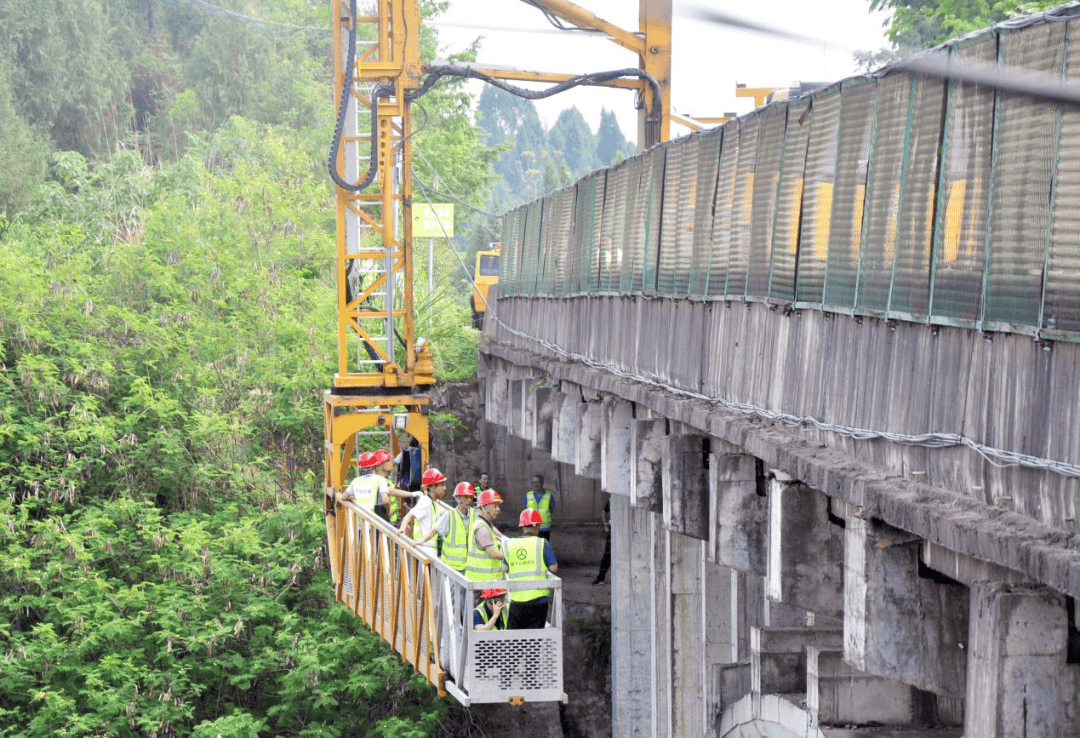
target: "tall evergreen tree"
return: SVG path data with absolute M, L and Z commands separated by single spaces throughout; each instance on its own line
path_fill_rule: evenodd
M 547 137 L 533 103 L 493 87 L 487 87 L 481 95 L 478 106 L 478 124 L 487 134 L 487 144 L 493 148 L 512 140 L 513 148 L 503 153 L 494 166 L 495 172 L 502 177 L 505 187 L 496 193 L 496 208 L 509 208 L 543 194 L 542 183 L 542 154 L 547 150 Z
M 575 106 L 562 111 L 549 132 L 549 141 L 553 157 L 563 159 L 575 180 L 591 171 L 599 168 L 600 164 L 597 154 L 597 140 L 579 110 Z
M 614 113 L 604 108 L 601 112 L 601 118 L 596 137 L 597 141 L 596 151 L 600 166 L 610 166 L 623 158 L 633 155 L 636 147 L 624 137 Z

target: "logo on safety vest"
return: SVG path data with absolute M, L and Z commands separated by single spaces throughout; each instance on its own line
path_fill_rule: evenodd
M 515 553 L 516 558 L 520 561 L 525 561 L 528 557 L 528 552 L 523 549 L 518 548 Z

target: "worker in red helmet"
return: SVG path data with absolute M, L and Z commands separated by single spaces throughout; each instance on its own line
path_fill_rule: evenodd
M 467 560 L 469 532 L 477 513 L 473 505 L 475 494 L 473 486 L 468 482 L 461 482 L 455 487 L 453 495 L 458 506 L 447 516 L 448 520 L 447 531 L 444 535 L 441 557 L 449 566 L 464 575 Z
M 418 498 L 422 496 L 421 492 L 411 492 L 393 488 L 384 474 L 379 471 L 391 457 L 385 449 L 374 452 L 362 452 L 359 459 L 361 475 L 355 478 L 348 486 L 342 496 L 342 501 L 353 501 L 360 507 L 385 516 L 391 496 L 402 499 Z
M 502 588 L 492 588 L 481 591 L 482 602 L 474 609 L 473 624 L 475 630 L 505 630 L 508 625 L 508 604 L 506 598 L 507 590 Z
M 559 568 L 550 542 L 538 536 L 543 519 L 538 510 L 524 509 L 519 516 L 520 537 L 509 540 L 506 545 L 506 560 L 509 571 L 509 581 L 546 579 L 547 572 L 555 573 Z M 509 629 L 536 629 L 545 627 L 549 605 L 550 589 L 529 589 L 525 590 L 514 590 L 510 592 L 511 607 L 509 621 Z
M 506 568 L 498 534 L 492 525 L 499 514 L 502 499 L 496 490 L 489 489 L 480 493 L 477 499 L 477 513 L 470 528 L 465 574 L 468 580 L 477 582 L 498 580 L 502 579 Z
M 431 556 L 437 556 L 436 544 L 432 541 L 436 535 L 446 535 L 448 526 L 447 516 L 441 513 L 437 503 L 444 496 L 446 488 L 446 478 L 438 469 L 430 468 L 422 475 L 422 486 L 424 495 L 404 517 L 398 530 L 404 535 L 411 520 L 412 524 L 412 539 L 417 545 L 425 548 Z

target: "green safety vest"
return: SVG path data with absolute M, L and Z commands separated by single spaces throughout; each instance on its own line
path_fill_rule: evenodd
M 459 572 L 464 572 L 467 564 L 469 543 L 469 532 L 476 517 L 476 511 L 473 507 L 468 510 L 467 520 L 463 520 L 459 511 L 455 508 L 450 514 L 448 535 L 443 539 L 442 559 L 455 570 Z
M 551 503 L 553 498 L 552 493 L 548 490 L 543 490 L 540 496 L 538 505 L 535 494 L 531 491 L 526 495 L 527 509 L 538 510 L 541 516 L 541 530 L 550 530 L 552 520 Z
M 500 615 L 499 621 L 497 621 L 493 627 L 493 630 L 505 630 L 508 626 L 508 620 L 509 608 L 504 607 Z M 474 612 L 478 612 L 481 614 L 485 625 L 490 617 L 490 615 L 483 601 L 475 608 Z
M 367 474 L 353 480 L 347 489 L 353 496 L 353 500 L 356 505 L 361 508 L 373 511 L 379 501 L 380 477 L 373 474 Z
M 423 538 L 425 534 L 421 529 L 419 522 L 414 515 L 412 529 L 412 537 L 413 541 L 418 542 Z M 438 510 L 436 502 L 425 494 L 424 498 L 430 503 L 432 510 L 431 524 L 433 528 L 437 522 Z M 433 542 L 429 541 L 427 545 L 435 545 Z M 423 504 L 422 501 L 418 501 L 417 504 Z
M 468 536 L 468 547 L 465 574 L 466 579 L 470 581 L 490 581 L 503 579 L 502 568 L 503 561 L 499 559 L 492 559 L 485 550 L 476 548 L 475 539 L 475 533 L 482 525 L 487 527 L 491 533 L 492 539 L 497 549 L 499 548 L 499 543 L 490 524 L 484 518 L 477 514 L 470 525 Z
M 520 538 L 508 540 L 506 558 L 509 569 L 509 580 L 533 580 L 546 578 L 543 555 L 545 540 L 537 536 L 525 536 Z M 510 590 L 510 598 L 512 602 L 525 602 L 549 596 L 550 591 L 546 589 L 534 589 L 530 590 Z

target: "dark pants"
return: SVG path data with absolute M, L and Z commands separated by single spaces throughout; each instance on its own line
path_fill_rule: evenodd
M 547 616 L 549 602 L 545 597 L 539 599 L 522 602 L 511 601 L 508 629 L 539 629 L 544 628 Z

